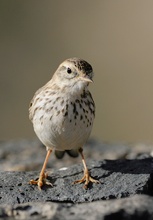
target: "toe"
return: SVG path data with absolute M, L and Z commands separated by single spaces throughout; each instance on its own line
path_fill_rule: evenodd
M 44 181 L 39 180 L 38 181 L 37 186 L 38 184 L 38 188 L 40 191 L 43 185 L 44 185 L 43 182 Z
M 91 177 L 89 177 L 90 182 L 98 184 L 101 182 Z
M 84 175 L 82 179 L 74 181 L 73 184 L 80 183 L 84 183 L 85 182 L 84 186 L 82 186 L 86 189 L 87 189 L 90 182 L 98 184 L 101 183 L 99 181 L 93 178 L 92 178 L 88 173 Z
M 74 181 L 72 184 L 82 183 L 85 182 L 85 176 L 83 176 L 83 178 L 79 180 Z
M 38 180 L 33 180 L 33 179 L 29 181 L 29 184 L 33 185 L 37 185 L 38 184 Z

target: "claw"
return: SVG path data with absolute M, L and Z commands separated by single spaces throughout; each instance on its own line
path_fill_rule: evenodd
M 99 181 L 95 179 L 90 176 L 88 170 L 86 170 L 86 172 L 84 174 L 83 178 L 82 178 L 79 180 L 74 181 L 73 184 L 80 183 L 84 183 L 85 181 L 84 188 L 87 189 L 90 182 L 98 184 L 101 183 Z
M 46 173 L 42 174 L 44 175 L 40 175 L 38 180 L 31 180 L 30 179 L 29 184 L 34 185 L 38 185 L 38 189 L 41 190 L 42 186 L 47 185 L 53 186 L 53 184 L 47 181 L 47 178 L 48 174 Z

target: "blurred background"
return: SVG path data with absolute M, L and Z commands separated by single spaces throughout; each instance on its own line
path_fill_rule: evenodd
M 36 90 L 48 81 L 60 63 L 67 58 L 76 56 L 84 59 L 91 63 L 95 73 L 94 84 L 90 85 L 90 89 L 96 102 L 96 118 L 93 130 L 92 135 L 104 141 L 119 141 L 123 142 L 148 141 L 153 142 L 153 0 L 130 0 L 126 1 L 120 0 L 96 0 L 92 1 L 86 0 L 55 0 L 28 0 L 24 1 L 18 0 L 0 0 L 0 60 L 1 64 L 0 83 L 0 139 L 4 140 L 18 138 L 30 138 L 35 136 L 31 123 L 28 118 L 28 105 Z

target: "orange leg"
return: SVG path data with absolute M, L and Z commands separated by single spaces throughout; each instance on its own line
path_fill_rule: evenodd
M 46 179 L 47 177 L 47 173 L 45 173 L 45 171 L 48 161 L 49 158 L 51 153 L 52 153 L 52 150 L 50 149 L 48 150 L 47 151 L 46 157 L 42 168 L 42 169 L 40 173 L 39 178 L 38 180 L 30 180 L 30 181 L 29 183 L 33 185 L 38 185 L 38 187 L 41 191 L 42 186 L 46 184 L 47 185 L 51 185 L 52 187 L 52 185 L 49 181 L 48 183 Z
M 84 175 L 82 179 L 78 180 L 75 181 L 74 184 L 78 183 L 82 183 L 85 182 L 84 188 L 87 189 L 88 185 L 90 182 L 95 183 L 101 183 L 97 180 L 96 180 L 90 176 L 90 174 L 87 167 L 83 153 L 83 149 L 81 147 L 79 150 L 80 155 L 81 154 L 83 166 L 84 166 Z

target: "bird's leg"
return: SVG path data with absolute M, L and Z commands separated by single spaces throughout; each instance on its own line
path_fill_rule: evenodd
M 89 182 L 96 183 L 101 183 L 97 180 L 96 180 L 90 176 L 90 174 L 86 164 L 85 159 L 83 153 L 83 149 L 81 148 L 80 147 L 79 152 L 82 158 L 82 162 L 84 167 L 84 175 L 82 179 L 74 181 L 74 184 L 78 183 L 82 183 L 85 182 L 84 188 L 87 189 Z
M 52 151 L 50 148 L 48 151 L 47 149 L 47 152 L 45 160 L 39 176 L 39 179 L 37 180 L 30 180 L 30 181 L 29 183 L 33 185 L 38 185 L 38 187 L 41 191 L 41 187 L 46 184 L 47 185 L 51 185 L 52 187 L 52 185 L 49 181 L 48 183 L 46 179 L 47 177 L 47 173 L 45 173 L 45 171 L 47 164 L 49 158 Z

